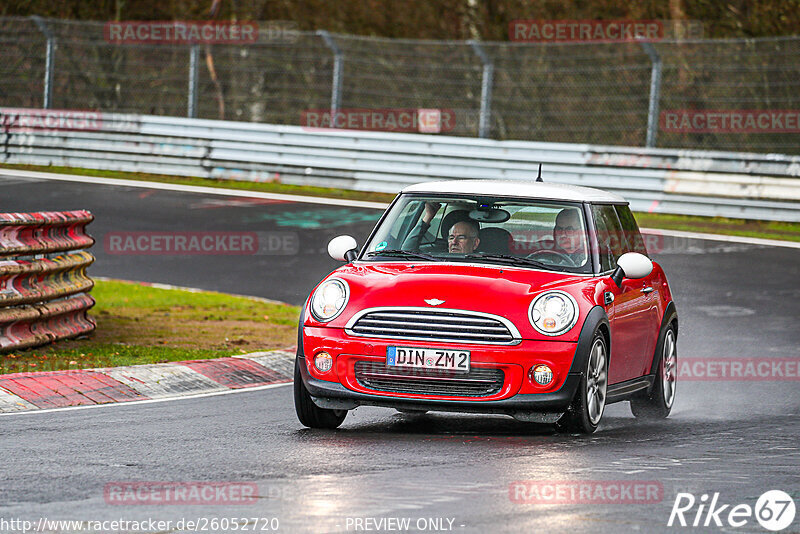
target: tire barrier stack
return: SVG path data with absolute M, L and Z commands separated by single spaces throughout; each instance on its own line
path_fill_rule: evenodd
M 94 239 L 87 234 L 85 228 L 94 218 L 90 212 L 83 211 L 15 213 L 0 214 L 0 352 L 4 352 L 38 346 L 94 331 L 96 324 L 86 313 L 96 303 L 89 293 L 95 283 L 84 272 L 94 261 L 94 257 L 87 249 L 94 244 Z

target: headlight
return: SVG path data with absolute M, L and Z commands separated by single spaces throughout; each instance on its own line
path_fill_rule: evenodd
M 345 307 L 349 298 L 349 287 L 344 280 L 334 278 L 326 281 L 317 288 L 312 297 L 310 309 L 313 317 L 318 321 L 323 322 L 327 322 L 333 319 L 341 313 Z
M 552 291 L 541 294 L 534 299 L 529 310 L 529 316 L 531 323 L 536 330 L 544 335 L 555 336 L 565 333 L 576 324 L 578 317 L 578 307 L 573 297 L 564 291 Z

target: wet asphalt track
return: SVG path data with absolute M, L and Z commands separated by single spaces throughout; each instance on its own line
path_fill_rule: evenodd
M 451 518 L 453 532 L 615 532 L 704 531 L 766 532 L 752 517 L 744 528 L 667 528 L 666 524 L 677 492 L 720 493 L 719 504 L 753 504 L 769 489 L 783 489 L 800 502 L 800 390 L 796 381 L 697 381 L 680 383 L 674 414 L 663 423 L 637 424 L 625 403 L 609 406 L 599 432 L 589 437 L 566 436 L 506 418 L 435 414 L 410 416 L 373 408 L 358 408 L 337 432 L 306 431 L 295 420 L 289 387 L 172 402 L 2 417 L 0 519 L 117 519 L 278 518 L 283 532 L 358 532 L 356 519 L 410 518 L 413 532 L 423 519 Z M 98 240 L 91 275 L 153 281 L 269 297 L 301 304 L 311 286 L 337 265 L 322 252 L 330 236 L 349 232 L 362 242 L 379 213 L 371 210 L 302 204 L 250 202 L 203 195 L 128 188 L 0 178 L 0 212 L 88 208 L 98 217 L 89 229 Z M 743 357 L 800 359 L 800 250 L 682 239 L 658 241 L 656 259 L 664 266 L 674 291 L 681 321 L 678 357 L 716 359 Z M 104 235 L 111 231 L 202 231 L 295 232 L 297 253 L 236 256 L 136 256 L 113 254 L 103 248 Z M 258 504 L 199 506 L 122 506 L 103 503 L 103 486 L 109 482 L 128 481 L 255 481 L 259 487 Z M 557 481 L 619 480 L 656 482 L 665 489 L 662 500 L 649 504 L 534 504 L 513 502 L 509 484 L 520 480 Z M 800 514 L 785 532 L 800 532 Z

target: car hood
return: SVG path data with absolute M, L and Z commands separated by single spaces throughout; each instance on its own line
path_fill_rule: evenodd
M 528 325 L 527 312 L 533 297 L 544 290 L 557 289 L 567 291 L 576 298 L 583 313 L 593 306 L 596 278 L 589 276 L 500 266 L 452 263 L 427 263 L 361 262 L 344 266 L 332 273 L 328 278 L 335 277 L 346 281 L 350 287 L 350 299 L 343 313 L 327 325 L 333 327 L 343 327 L 354 314 L 366 308 L 407 306 L 437 309 L 446 308 L 477 311 L 499 315 L 511 320 L 523 331 L 522 324 Z M 432 299 L 444 301 L 437 305 L 424 302 Z

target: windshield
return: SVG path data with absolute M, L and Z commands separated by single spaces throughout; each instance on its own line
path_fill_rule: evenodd
M 581 204 L 568 202 L 455 195 L 451 196 L 415 194 L 401 196 L 388 212 L 361 254 L 363 261 L 462 261 L 511 265 L 576 273 L 592 273 L 585 221 Z

